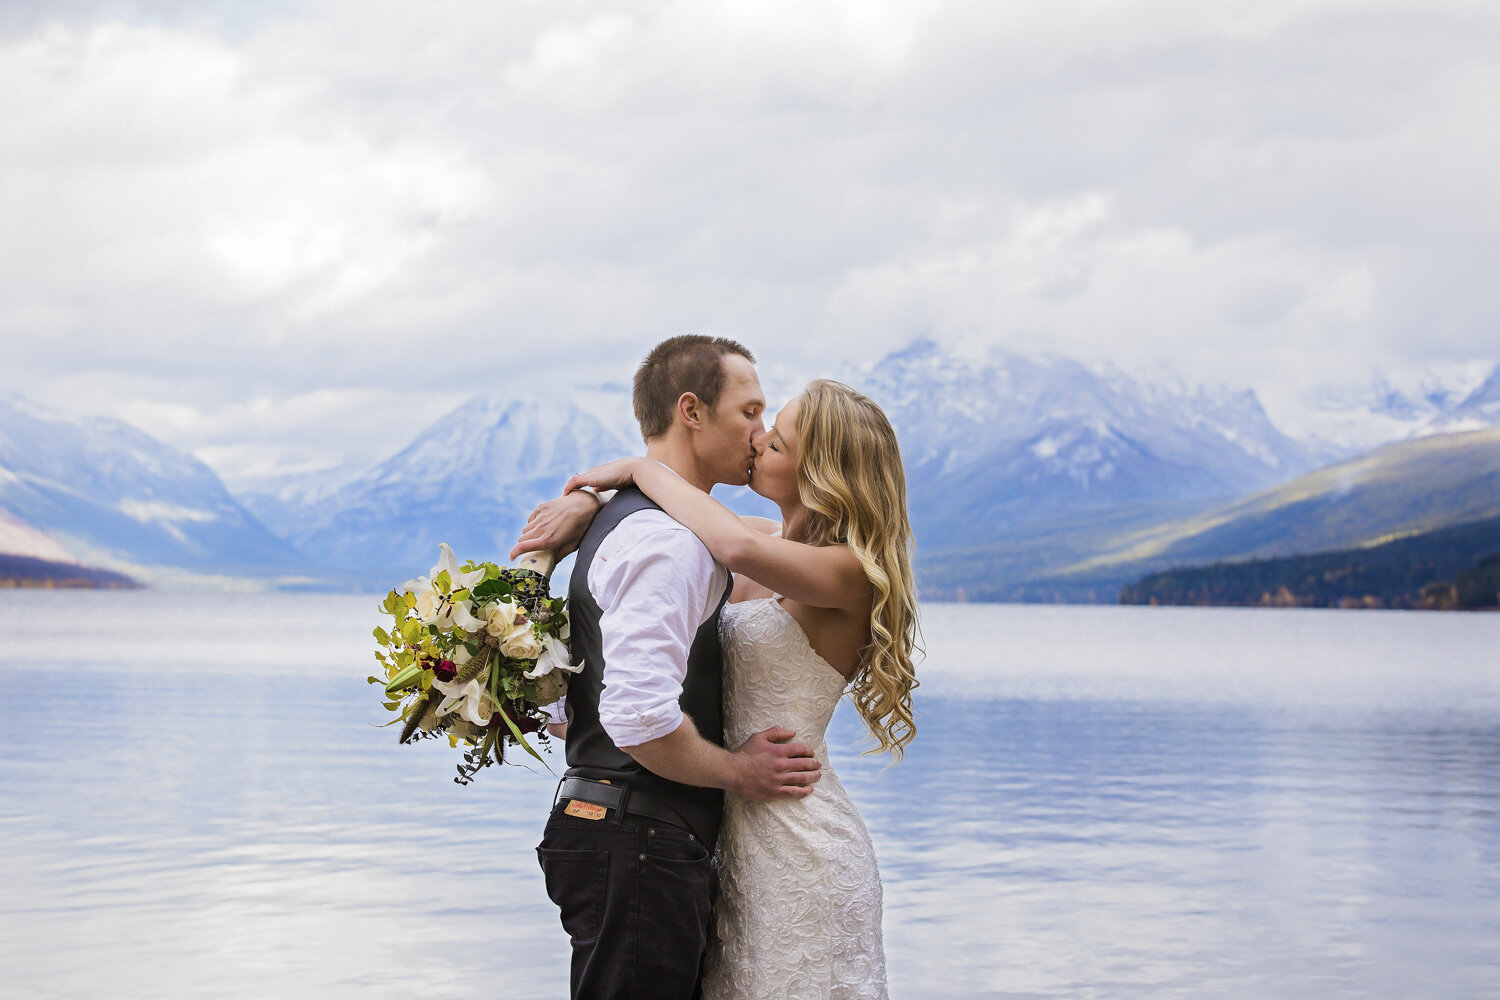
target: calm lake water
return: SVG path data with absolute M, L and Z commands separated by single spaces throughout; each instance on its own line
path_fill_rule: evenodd
M 865 757 L 856 716 L 842 705 L 831 738 L 835 765 L 871 826 L 886 883 L 886 944 L 896 998 L 1500 997 L 1500 615 L 1202 609 L 929 605 L 917 741 L 900 767 Z M 554 786 L 542 769 L 489 769 L 469 788 L 450 782 L 457 754 L 436 743 L 400 748 L 371 687 L 370 628 L 380 620 L 371 597 L 3 593 L 0 608 L 0 993 L 20 997 L 566 997 L 567 947 L 532 854 Z

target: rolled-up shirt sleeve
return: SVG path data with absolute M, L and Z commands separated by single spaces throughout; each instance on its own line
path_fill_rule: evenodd
M 600 723 L 617 747 L 635 746 L 672 733 L 684 722 L 680 701 L 690 650 L 697 631 L 714 610 L 709 602 L 715 580 L 721 588 L 727 578 L 698 538 L 678 523 L 643 512 L 627 520 L 645 517 L 620 539 L 623 547 L 607 552 L 602 548 L 590 568 L 589 587 L 602 611 L 600 625 L 604 665 L 603 686 L 598 705 Z M 714 607 L 720 594 L 712 593 Z

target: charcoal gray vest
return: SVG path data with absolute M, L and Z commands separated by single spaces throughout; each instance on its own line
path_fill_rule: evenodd
M 581 543 L 569 585 L 570 649 L 574 663 L 584 663 L 583 669 L 569 679 L 566 706 L 569 727 L 566 742 L 567 774 L 637 787 L 680 812 L 695 832 L 710 846 L 716 841 L 724 798 L 720 790 L 679 784 L 650 772 L 614 744 L 599 722 L 598 707 L 605 665 L 600 628 L 601 610 L 588 588 L 588 571 L 600 543 L 625 517 L 644 509 L 661 509 L 636 488 L 623 489 L 600 510 Z M 731 589 L 727 586 L 717 608 L 696 634 L 688 656 L 687 673 L 679 703 L 704 739 L 722 745 L 722 660 L 718 632 L 720 614 Z

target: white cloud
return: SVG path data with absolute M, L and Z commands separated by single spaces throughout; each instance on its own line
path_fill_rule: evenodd
M 111 410 L 229 467 L 316 461 L 296 421 L 324 422 L 324 461 L 380 450 L 375 417 L 392 400 L 494 388 L 534 365 L 563 365 L 580 380 L 624 374 L 649 342 L 686 329 L 728 334 L 808 371 L 897 346 L 922 333 L 951 344 L 1004 343 L 1292 393 L 1304 383 L 1364 377 L 1370 366 L 1500 355 L 1500 302 L 1490 275 L 1500 233 L 1500 13 L 1486 1 L 1145 0 L 1108 4 L 698 0 L 484 4 L 338 0 L 263 10 L 257 22 L 168 3 L 126 24 L 82 3 L 14 24 L 0 39 L 0 104 L 9 132 L 0 160 L 0 332 L 9 366 L 0 381 L 60 404 Z
M 230 354 L 259 351 L 377 293 L 432 247 L 434 231 L 468 216 L 484 198 L 484 178 L 458 150 L 415 141 L 382 144 L 313 110 L 317 94 L 306 85 L 258 78 L 244 56 L 216 37 L 181 30 L 110 23 L 82 29 L 54 25 L 0 47 L 0 109 L 16 138 L 0 166 L 0 210 L 13 222 L 0 291 L 12 335 L 43 363 L 59 335 L 85 347 L 125 339 L 140 347 L 109 350 L 170 367 L 215 331 L 225 331 Z

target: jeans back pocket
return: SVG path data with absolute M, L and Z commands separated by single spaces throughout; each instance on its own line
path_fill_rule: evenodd
M 537 852 L 548 896 L 559 908 L 562 925 L 574 944 L 584 944 L 597 940 L 603 915 L 608 873 L 608 852 L 601 850 L 566 850 L 538 847 Z

